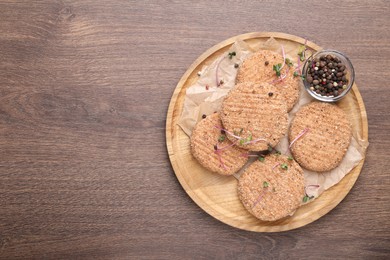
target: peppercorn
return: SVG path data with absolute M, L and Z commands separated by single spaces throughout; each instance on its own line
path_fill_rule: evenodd
M 265 61 L 265 66 L 268 66 L 269 65 L 269 61 Z
M 329 54 L 314 58 L 311 63 L 307 71 L 306 81 L 309 85 L 309 89 L 320 95 L 327 96 L 337 96 L 341 94 L 347 87 L 348 83 L 346 66 L 342 62 L 340 59 Z
M 202 119 L 205 119 L 207 117 L 204 113 L 202 116 Z
M 311 75 L 308 75 L 307 79 L 306 77 L 307 82 L 312 83 L 313 81 L 313 79 Z

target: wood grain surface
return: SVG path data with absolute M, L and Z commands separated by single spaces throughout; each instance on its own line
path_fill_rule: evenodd
M 11 1 L 0 1 L 0 259 L 286 259 L 388 259 L 390 255 L 390 157 L 389 72 L 387 68 L 390 61 L 390 2 L 385 1 L 185 1 Z M 332 48 L 345 52 L 354 64 L 357 84 L 364 100 L 368 117 L 370 144 L 361 174 L 352 190 L 336 208 L 320 219 L 304 227 L 287 232 L 267 234 L 239 230 L 217 221 L 198 207 L 183 190 L 171 168 L 165 142 L 165 119 L 172 93 L 180 78 L 197 57 L 212 46 L 235 35 L 255 31 L 279 31 L 303 37 L 325 48 Z

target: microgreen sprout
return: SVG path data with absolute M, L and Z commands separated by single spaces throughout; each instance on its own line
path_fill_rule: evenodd
M 250 143 L 252 140 L 252 134 L 251 134 L 246 138 L 242 138 L 240 141 L 240 143 L 241 145 Z
M 297 58 L 297 66 L 294 71 L 293 76 L 294 78 L 300 76 L 302 77 L 303 76 L 301 72 L 301 61 L 299 55 Z
M 281 73 L 282 69 L 286 63 L 286 57 L 283 45 L 281 45 L 283 60 L 283 64 L 280 63 L 273 65 L 273 69 L 275 72 L 277 77 L 281 77 Z M 287 73 L 286 74 L 287 76 Z
M 301 45 L 298 52 L 298 56 L 299 56 L 301 61 L 304 61 L 305 60 L 306 46 L 306 42 L 305 40 L 305 45 Z
M 214 127 L 220 130 L 221 130 L 221 134 L 223 130 L 225 134 L 226 133 L 235 138 L 239 140 L 241 139 L 241 137 L 237 135 L 239 135 L 240 134 L 235 131 L 233 132 L 235 133 L 230 132 L 225 129 L 224 129 L 219 126 L 215 125 Z
M 273 69 L 276 73 L 276 74 L 279 78 L 281 74 L 281 70 L 282 64 L 278 63 L 280 64 L 273 65 Z
M 234 142 L 231 144 L 227 145 L 223 147 L 219 147 L 217 142 L 216 146 L 215 144 L 214 146 L 214 153 L 217 154 L 220 164 L 221 167 L 226 170 L 227 169 L 224 163 L 223 164 L 222 156 L 222 152 L 227 149 L 232 147 L 236 144 Z
M 262 191 L 255 202 L 252 206 L 251 208 L 253 209 L 261 200 L 262 198 L 265 194 L 268 189 L 263 189 Z M 264 183 L 263 184 L 264 186 Z
M 309 131 L 309 128 L 306 128 L 302 130 L 294 140 L 290 143 L 289 148 L 293 147 L 292 146 L 295 142 Z
M 251 144 L 256 143 L 261 141 L 266 142 L 267 142 L 267 140 L 263 138 L 259 138 L 257 139 L 256 139 L 246 143 L 244 144 Z
M 280 165 L 280 163 L 276 163 L 272 168 L 273 171 L 276 167 Z
M 232 143 L 223 147 L 218 147 L 218 143 L 214 148 L 216 147 L 218 149 L 215 149 L 221 151 L 229 148 L 234 146 L 235 144 L 235 142 Z
M 292 61 L 288 58 L 286 58 L 286 62 L 287 66 L 292 67 L 293 65 Z
M 267 193 L 269 184 L 267 183 L 269 182 L 264 181 L 263 184 L 263 190 L 260 194 L 256 201 L 255 202 L 254 204 L 253 202 L 252 209 L 261 201 L 261 200 L 266 193 Z
M 244 145 L 256 143 L 261 141 L 266 142 L 267 142 L 267 140 L 263 138 L 260 138 L 253 140 L 252 133 L 246 138 L 240 136 L 243 132 L 244 129 L 242 128 L 238 131 L 234 130 L 233 133 L 227 130 L 222 128 L 219 126 L 215 125 L 214 127 L 222 131 L 220 132 L 226 134 L 227 134 L 233 137 L 239 141 L 241 145 Z
M 307 39 L 305 39 L 304 45 L 301 45 L 299 49 L 297 55 L 298 53 L 299 60 L 303 62 L 304 61 L 305 61 L 307 55 L 308 57 L 309 56 L 313 54 L 312 51 L 307 49 Z M 309 54 L 309 55 L 306 54 L 307 51 L 311 52 Z
M 285 170 L 289 169 L 288 168 L 288 165 L 286 163 L 282 163 L 284 164 L 281 164 L 281 168 Z
M 271 82 L 270 83 L 270 84 L 274 84 L 280 82 L 282 82 L 287 76 L 289 72 L 290 68 L 291 67 L 287 67 L 287 68 L 286 72 L 282 75 L 280 76 L 279 74 L 279 77 Z
M 222 159 L 222 157 L 221 152 L 217 150 L 217 151 L 214 152 L 217 154 L 220 164 L 220 168 L 221 167 L 226 170 L 227 169 Z
M 309 201 L 309 200 L 314 198 L 314 196 L 310 196 L 310 197 L 307 195 L 306 194 L 303 198 L 303 202 L 305 203 Z
M 321 185 L 313 184 L 311 185 L 309 185 L 305 187 L 305 196 L 303 198 L 303 202 L 305 203 L 314 198 L 316 197 L 314 196 L 309 196 L 307 193 L 306 189 L 309 188 L 319 188 L 320 186 Z

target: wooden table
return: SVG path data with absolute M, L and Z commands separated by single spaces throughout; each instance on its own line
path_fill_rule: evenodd
M 384 259 L 390 257 L 390 138 L 389 93 L 390 31 L 389 1 L 317 1 L 249 2 L 201 1 L 0 1 L 0 258 L 71 259 L 154 259 L 215 259 L 300 259 L 333 259 L 337 258 Z M 348 196 L 331 213 L 304 227 L 283 233 L 256 233 L 235 229 L 216 220 L 200 209 L 182 189 L 171 167 L 165 144 L 165 121 L 169 102 L 177 82 L 192 62 L 208 48 L 229 37 L 251 31 L 279 31 L 306 38 L 323 47 L 337 49 L 346 53 L 355 65 L 356 80 L 365 103 L 368 116 L 370 145 L 361 175 Z

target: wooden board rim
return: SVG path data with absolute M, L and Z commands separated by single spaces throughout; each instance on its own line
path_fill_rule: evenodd
M 354 185 L 360 173 L 364 163 L 364 157 L 357 166 L 352 170 L 354 174 L 349 173 L 348 178 L 344 178 L 340 183 L 344 181 L 348 181 L 346 190 L 339 196 L 337 200 L 332 201 L 331 205 L 325 209 L 321 209 L 314 217 L 308 218 L 304 221 L 294 226 L 284 226 L 277 228 L 279 226 L 273 226 L 270 228 L 255 228 L 244 225 L 235 225 L 222 215 L 200 199 L 196 193 L 190 188 L 181 175 L 177 173 L 179 166 L 176 161 L 176 154 L 174 153 L 173 148 L 174 129 L 177 123 L 174 119 L 175 113 L 175 108 L 179 94 L 184 91 L 183 86 L 193 71 L 197 67 L 210 56 L 222 48 L 232 44 L 237 40 L 247 40 L 255 38 L 267 38 L 271 37 L 294 41 L 303 45 L 306 40 L 297 36 L 279 32 L 253 32 L 234 36 L 215 45 L 200 55 L 186 71 L 179 81 L 175 89 L 170 102 L 167 114 L 166 125 L 166 142 L 168 154 L 175 174 L 183 188 L 193 201 L 202 209 L 210 215 L 220 221 L 233 227 L 250 231 L 265 232 L 277 232 L 295 229 L 306 225 L 313 222 L 326 214 L 336 207 L 347 195 Z M 368 124 L 366 111 L 362 97 L 355 83 L 352 89 L 359 107 L 361 120 L 362 139 L 368 141 Z M 308 40 L 305 45 L 317 51 L 323 48 Z M 330 193 L 333 187 L 324 192 L 325 193 Z M 322 199 L 320 196 L 317 200 Z

